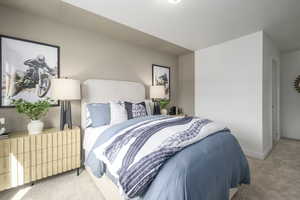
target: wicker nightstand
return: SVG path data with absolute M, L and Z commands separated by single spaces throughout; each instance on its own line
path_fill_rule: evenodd
M 73 129 L 69 129 L 62 131 L 55 129 L 50 129 L 43 131 L 43 133 L 36 135 L 30 135 L 26 132 L 20 132 L 10 133 L 8 139 L 0 140 L 0 191 L 32 182 L 54 175 L 74 169 L 77 169 L 77 174 L 81 164 L 81 141 L 80 128 L 74 127 Z

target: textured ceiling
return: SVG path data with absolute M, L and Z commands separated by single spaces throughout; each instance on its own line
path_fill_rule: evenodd
M 171 4 L 166 0 L 86 0 L 62 0 L 64 1 L 115 21 L 162 39 L 192 50 L 200 49 L 261 30 L 264 30 L 274 41 L 281 51 L 288 51 L 300 48 L 300 0 L 183 0 L 178 4 Z

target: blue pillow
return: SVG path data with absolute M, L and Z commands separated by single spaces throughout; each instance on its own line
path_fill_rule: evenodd
M 87 106 L 90 116 L 92 123 L 92 127 L 97 127 L 106 125 L 110 124 L 110 107 L 108 103 L 94 103 L 92 104 L 88 104 Z

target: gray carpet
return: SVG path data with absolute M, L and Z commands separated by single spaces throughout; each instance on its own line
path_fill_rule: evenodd
M 300 141 L 287 140 L 283 139 L 277 144 L 273 151 L 267 159 L 263 161 L 253 159 L 249 159 L 251 169 L 252 183 L 250 186 L 243 186 L 234 198 L 234 200 L 300 200 Z M 21 200 L 19 199 L 29 200 L 102 200 L 102 196 L 86 172 L 83 172 L 78 178 L 74 172 L 56 176 L 39 182 L 32 187 L 28 186 L 13 189 L 0 193 L 0 200 Z
M 250 163 L 252 184 L 248 186 L 243 186 L 239 192 L 233 200 L 300 200 L 300 141 L 298 141 L 283 139 L 277 144 L 267 159 L 263 161 L 259 160 L 249 159 L 249 165 Z

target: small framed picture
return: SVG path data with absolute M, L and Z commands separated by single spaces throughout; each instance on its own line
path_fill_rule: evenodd
M 6 36 L 0 35 L 0 59 L 1 79 L 0 83 L 1 87 L 0 93 L 1 97 L 0 101 L 1 101 L 0 107 L 13 107 L 12 103 L 12 99 L 23 99 L 30 102 L 35 102 L 50 97 L 51 79 L 55 78 L 59 78 L 60 74 L 59 64 L 60 66 L 60 47 L 53 45 L 27 40 Z M 58 100 L 52 103 L 54 106 L 59 105 Z
M 163 66 L 154 64 L 152 66 L 152 84 L 153 86 L 162 85 L 165 87 L 165 99 L 171 100 L 170 99 L 170 95 L 171 97 L 170 90 L 171 86 L 170 85 L 170 67 Z

